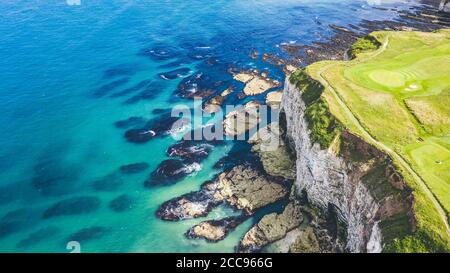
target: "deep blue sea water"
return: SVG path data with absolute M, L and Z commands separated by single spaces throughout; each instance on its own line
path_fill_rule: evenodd
M 218 81 L 231 82 L 231 77 L 225 70 L 229 67 L 267 69 L 273 78 L 284 81 L 280 68 L 249 58 L 251 50 L 283 56 L 280 46 L 284 43 L 308 44 L 328 39 L 333 33 L 328 24 L 358 24 L 361 20 L 395 19 L 397 15 L 391 8 L 405 9 L 416 4 L 412 1 L 381 1 L 386 9 L 378 9 L 361 0 L 218 0 L 214 1 L 198 0 L 82 0 L 79 6 L 68 5 L 65 0 L 1 0 L 0 8 L 0 252 L 67 252 L 66 244 L 74 233 L 91 228 L 80 235 L 84 237 L 82 252 L 232 252 L 240 239 L 256 219 L 252 218 L 241 225 L 223 241 L 215 244 L 197 240 L 188 240 L 183 235 L 186 230 L 203 219 L 174 223 L 161 221 L 154 214 L 160 203 L 195 189 L 219 172 L 211 167 L 233 147 L 233 141 L 217 147 L 203 163 L 201 170 L 171 186 L 144 188 L 144 182 L 161 161 L 167 159 L 166 148 L 177 141 L 170 137 L 154 139 L 140 146 L 124 140 L 124 131 L 114 126 L 115 122 L 135 116 L 151 119 L 157 117 L 152 110 L 170 108 L 176 104 L 191 102 L 174 96 L 173 92 L 182 79 L 167 81 L 157 75 L 177 68 L 190 68 L 189 76 L 200 71 Z M 98 205 L 81 204 L 84 213 L 43 219 L 43 212 L 54 203 L 75 197 L 88 197 Z M 140 96 L 140 90 L 122 96 L 110 97 L 145 80 L 152 81 L 152 96 Z M 125 194 L 133 201 L 131 209 L 118 213 L 109 208 L 109 201 Z M 145 161 L 151 168 L 139 174 L 123 175 L 118 170 L 120 166 Z M 174 57 L 150 58 L 137 53 L 152 49 L 170 51 Z M 215 219 L 238 213 L 226 207 L 218 207 L 206 219 Z M 204 57 L 216 60 L 214 65 L 206 66 Z

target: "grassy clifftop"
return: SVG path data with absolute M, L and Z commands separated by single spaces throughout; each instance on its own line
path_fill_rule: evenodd
M 312 64 L 304 70 L 300 70 L 292 75 L 291 81 L 299 86 L 308 107 L 306 116 L 310 123 L 312 138 L 324 148 L 328 147 L 341 129 L 345 128 L 389 155 L 414 192 L 414 211 L 417 222 L 417 229 L 409 235 L 394 239 L 385 247 L 386 251 L 412 252 L 441 251 L 450 251 L 450 239 L 448 223 L 450 214 L 450 50 L 450 30 L 442 30 L 434 33 L 414 32 L 376 32 L 356 42 L 348 54 L 354 58 L 350 61 L 328 61 Z

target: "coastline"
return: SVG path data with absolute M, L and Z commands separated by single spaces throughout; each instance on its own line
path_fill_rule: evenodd
M 292 124 L 301 124 L 294 110 L 315 96 L 292 105 L 288 101 L 296 96 L 288 77 L 298 69 L 325 60 L 350 60 L 352 53 L 347 51 L 357 39 L 377 29 L 400 31 L 415 29 L 431 31 L 449 23 L 448 17 L 426 5 L 413 6 L 410 1 L 382 6 L 367 5 L 364 1 L 332 2 L 227 2 L 226 10 L 220 1 L 204 6 L 197 2 L 180 3 L 177 16 L 172 16 L 173 7 L 159 1 L 150 1 L 153 5 L 132 2 L 125 8 L 88 2 L 76 8 L 39 2 L 24 11 L 22 4 L 11 4 L 4 27 L 5 45 L 0 52 L 6 77 L 0 84 L 5 92 L 1 159 L 0 206 L 0 252 L 66 252 L 67 240 L 80 242 L 83 252 L 347 252 L 380 251 L 382 226 L 368 216 L 367 225 L 347 228 L 353 220 L 344 202 L 336 201 L 334 190 L 320 194 L 321 184 L 301 183 L 308 174 L 298 163 L 302 154 L 305 163 L 330 160 L 328 153 L 335 153 L 342 142 L 307 134 L 308 126 L 294 134 Z M 382 206 L 367 189 L 357 186 L 355 194 L 375 211 Z M 202 122 L 191 124 L 187 118 L 173 118 L 173 107 L 183 105 L 194 118 L 202 116 Z M 310 149 L 309 145 L 293 145 L 296 136 L 302 136 L 305 142 L 317 142 L 324 147 L 331 142 L 330 149 Z M 225 140 L 196 139 L 196 133 L 216 133 L 225 132 Z M 378 154 L 349 133 L 343 139 L 357 144 L 363 151 Z M 362 175 L 363 171 L 350 173 L 336 169 L 329 179 Z M 292 121 L 288 121 L 278 112 L 286 112 L 287 104 L 292 106 Z M 315 194 L 330 196 L 330 202 L 314 202 Z M 345 160 L 333 158 L 337 169 L 349 165 Z M 223 110 L 232 105 L 239 106 L 225 114 Z M 409 202 L 401 202 L 403 208 L 409 209 Z M 33 45 L 29 47 L 29 37 L 35 37 Z M 246 130 L 258 124 L 260 130 Z M 389 169 L 389 174 L 396 177 L 396 171 Z M 258 113 L 267 110 L 267 118 Z M 218 117 L 224 114 L 224 125 Z M 237 120 L 249 117 L 243 124 Z M 329 206 L 332 200 L 339 206 Z M 362 207 L 359 215 L 366 215 Z M 308 184 L 309 192 L 303 191 Z
M 238 252 L 249 252 L 260 251 L 265 248 L 270 249 L 270 245 L 277 246 L 271 250 L 297 251 L 338 252 L 350 251 L 355 252 L 382 252 L 384 247 L 380 242 L 381 236 L 379 228 L 379 222 L 372 223 L 362 234 L 368 234 L 365 242 L 356 242 L 360 239 L 350 237 L 350 240 L 358 240 L 353 243 L 347 244 L 348 236 L 362 236 L 354 234 L 348 234 L 344 231 L 347 227 L 350 215 L 343 216 L 344 211 L 338 212 L 334 216 L 326 215 L 331 212 L 320 212 L 326 205 L 319 205 L 320 209 L 312 209 L 311 205 L 306 200 L 299 197 L 300 192 L 292 190 L 290 194 L 290 201 L 286 208 L 278 213 L 267 214 L 245 235 L 237 249 Z M 288 45 L 285 49 L 296 61 L 287 63 L 279 59 L 275 62 L 282 66 L 302 65 L 314 63 L 320 60 L 333 59 L 347 59 L 347 51 L 357 38 L 379 29 L 386 29 L 408 31 L 414 30 L 433 31 L 443 26 L 433 21 L 423 21 L 420 15 L 403 14 L 406 19 L 413 20 L 400 23 L 387 21 L 381 22 L 365 22 L 360 26 L 351 26 L 353 30 L 334 25 L 329 26 L 337 33 L 328 43 L 317 44 L 316 47 L 306 47 L 294 48 Z M 188 231 L 187 235 L 191 238 L 211 238 L 206 240 L 214 242 L 223 239 L 227 234 L 231 230 L 243 220 L 235 220 L 227 219 L 211 222 L 204 222 Z M 279 170 L 279 166 L 270 166 L 274 163 L 265 163 L 265 153 L 259 153 L 259 160 L 262 160 L 264 171 Z M 284 95 L 289 92 L 289 79 L 292 68 L 285 67 L 284 69 L 287 74 Z M 285 219 L 283 215 L 291 213 L 292 205 L 299 214 L 298 218 L 290 216 Z M 369 191 L 362 189 L 367 192 L 360 200 L 373 200 Z M 330 230 L 330 218 L 336 217 L 334 227 Z M 247 78 L 240 80 L 242 76 L 235 76 L 235 78 L 245 83 L 250 82 Z M 290 131 L 291 124 L 285 124 L 283 130 Z M 375 212 L 380 208 L 373 199 Z M 304 175 L 297 174 L 297 179 L 306 179 Z M 302 225 L 304 217 L 308 218 L 307 225 Z M 299 51 L 307 52 L 307 55 L 298 56 Z M 360 224 L 353 222 L 353 224 L 365 226 L 361 217 Z M 264 227 L 269 224 L 273 230 L 269 231 Z M 283 98 L 283 108 L 289 107 Z M 424 8 L 423 12 L 430 12 L 429 8 Z M 254 193 L 262 197 L 266 193 Z M 413 198 L 403 196 L 400 200 Z M 301 248 L 295 247 L 300 241 Z M 289 149 L 283 151 L 284 154 L 289 153 Z M 360 33 L 353 32 L 357 27 Z M 364 27 L 365 31 L 361 32 L 360 27 Z M 286 235 L 292 239 L 284 239 Z M 406 205 L 410 210 L 412 205 Z M 348 140 L 356 138 L 350 136 Z M 251 179 L 246 182 L 252 184 Z M 186 215 L 193 215 L 189 211 Z M 218 177 L 225 175 L 226 171 Z M 285 178 L 291 179 L 291 175 Z M 242 196 L 245 200 L 248 196 Z M 231 201 L 232 205 L 237 201 Z M 237 204 L 241 203 L 238 198 Z M 380 152 L 370 152 L 376 154 Z M 212 235 L 217 233 L 221 235 Z M 343 185 L 339 187 L 347 187 Z

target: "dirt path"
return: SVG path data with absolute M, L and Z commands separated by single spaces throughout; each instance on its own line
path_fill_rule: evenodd
M 387 153 L 395 160 L 403 166 L 413 177 L 417 181 L 419 186 L 426 194 L 432 202 L 440 216 L 446 227 L 448 235 L 450 235 L 450 229 L 445 209 L 441 205 L 429 187 L 410 165 L 399 154 L 383 143 L 378 141 L 363 127 L 361 123 L 346 104 L 331 84 L 323 77 L 323 73 L 335 65 L 336 64 L 331 64 L 324 67 L 317 72 L 318 79 L 325 88 L 329 89 L 332 94 L 341 107 L 345 112 L 348 118 L 359 130 L 364 138 L 380 149 Z M 380 49 L 369 57 L 361 59 L 359 62 L 364 62 L 374 58 L 384 52 L 388 46 L 389 42 L 389 37 L 387 37 Z

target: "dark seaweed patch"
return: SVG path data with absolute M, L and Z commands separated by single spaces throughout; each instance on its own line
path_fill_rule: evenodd
M 165 83 L 161 83 L 163 82 L 161 81 L 158 83 L 153 83 L 147 86 L 141 91 L 138 94 L 133 96 L 125 101 L 124 104 L 134 104 L 143 100 L 152 100 L 166 88 Z
M 93 197 L 86 196 L 84 197 L 77 197 L 64 200 L 58 202 L 51 206 L 43 213 L 42 218 L 46 219 L 59 216 L 64 216 L 84 214 L 92 212 L 98 209 L 100 205 L 100 199 Z
M 125 195 L 121 195 L 114 199 L 109 203 L 109 208 L 113 211 L 118 213 L 126 211 L 132 209 L 134 204 L 134 201 L 132 197 L 128 195 L 124 194 Z
M 120 169 L 120 171 L 124 174 L 133 174 L 142 172 L 149 168 L 149 164 L 145 162 L 138 162 L 140 163 L 135 163 L 121 166 Z
M 118 92 L 111 95 L 112 98 L 115 98 L 120 97 L 134 93 L 148 87 L 152 84 L 152 81 L 150 80 L 144 80 L 140 82 L 133 86 Z
M 124 79 L 119 79 L 110 83 L 104 85 L 94 91 L 94 96 L 98 98 L 106 95 L 117 88 L 129 82 L 129 78 L 122 78 Z
M 103 192 L 110 192 L 118 190 L 118 188 L 124 184 L 124 181 L 122 176 L 118 173 L 115 172 L 95 180 L 93 183 L 93 187 L 96 191 Z
M 23 228 L 22 222 L 20 221 L 8 221 L 4 222 L 0 222 L 0 239 L 5 237 L 9 236 L 9 235 L 19 231 Z
M 76 241 L 82 243 L 80 242 L 85 242 L 100 238 L 106 234 L 109 230 L 109 229 L 104 227 L 98 226 L 93 226 L 93 227 L 81 229 L 68 237 L 67 241 Z
M 138 70 L 137 65 L 133 64 L 124 64 L 116 66 L 115 66 L 105 70 L 103 74 L 103 78 L 107 79 L 122 76 L 131 76 L 135 74 Z
M 20 241 L 17 245 L 18 248 L 25 248 L 39 243 L 47 240 L 60 232 L 60 229 L 59 229 L 55 227 L 48 227 L 39 230 L 28 235 L 28 237 Z
M 120 129 L 127 129 L 131 128 L 140 127 L 144 126 L 147 122 L 148 121 L 144 118 L 140 117 L 131 117 L 129 118 L 124 120 L 118 121 L 114 123 L 115 127 L 119 128 Z
M 152 114 L 157 115 L 166 114 L 171 113 L 171 109 L 166 109 L 156 108 L 158 109 L 154 109 L 152 112 Z
M 35 220 L 36 216 L 35 211 L 25 208 L 19 208 L 21 209 L 14 210 L 7 213 L 2 217 L 2 221 L 4 222 L 17 221 L 21 221 L 23 222 L 28 221 Z
M 19 194 L 18 191 L 16 182 L 11 184 L 0 187 L 0 205 L 6 204 L 11 202 L 17 199 Z
M 64 165 L 57 156 L 60 154 L 51 153 L 53 152 L 49 151 L 42 156 L 38 162 L 34 167 L 34 175 L 31 182 L 34 187 L 39 192 L 44 195 L 58 195 L 67 192 L 73 182 L 79 177 L 80 170 L 74 166 Z M 48 157 L 43 157 L 48 154 Z

